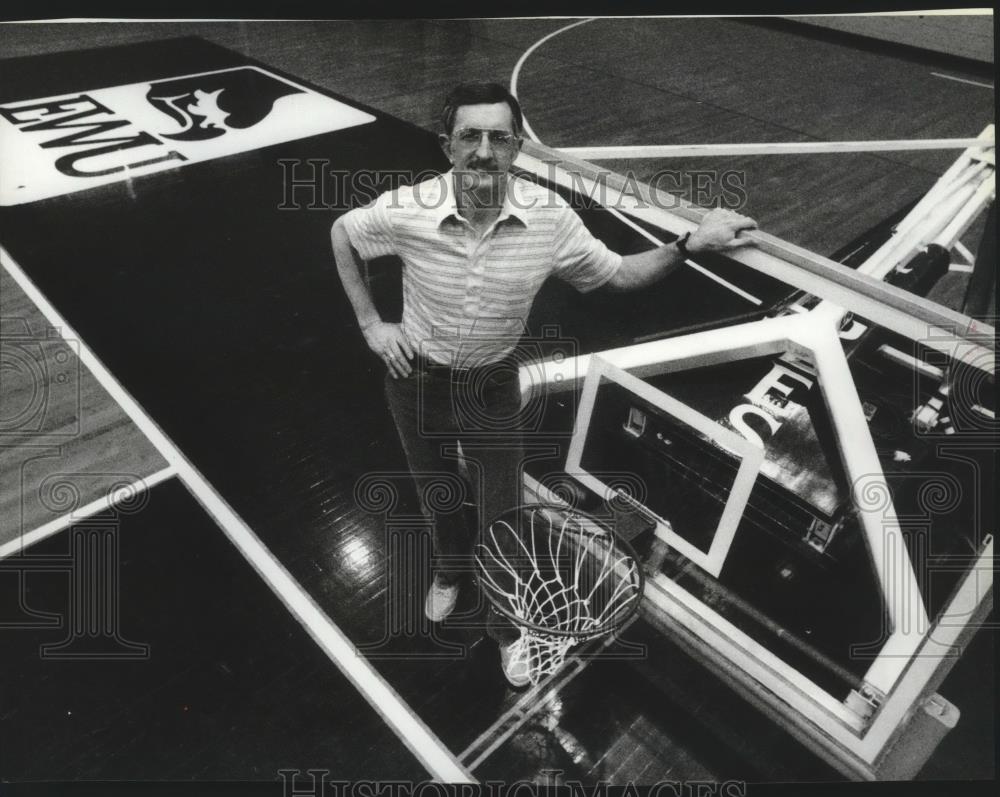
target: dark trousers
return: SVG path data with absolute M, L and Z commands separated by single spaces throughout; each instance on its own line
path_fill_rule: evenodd
M 410 377 L 394 379 L 387 374 L 385 382 L 386 397 L 417 488 L 422 512 L 433 528 L 434 573 L 439 583 L 454 584 L 473 569 L 473 550 L 479 535 L 494 517 L 523 502 L 521 473 L 523 446 L 519 420 L 520 392 L 517 369 L 510 361 L 461 371 L 438 366 L 417 359 Z M 442 501 L 441 473 L 461 478 L 477 508 L 475 528 L 469 528 L 468 511 L 456 501 Z M 509 624 L 492 610 L 489 619 L 489 634 L 505 643 L 517 635 Z M 465 467 L 460 469 L 456 443 L 460 446 Z

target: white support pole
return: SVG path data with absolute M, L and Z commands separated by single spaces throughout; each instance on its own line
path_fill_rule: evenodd
M 888 257 L 899 247 L 902 236 L 923 222 L 924 218 L 942 203 L 955 191 L 986 172 L 989 167 L 985 163 L 975 160 L 975 156 L 983 151 L 983 143 L 993 140 L 995 127 L 991 124 L 984 129 L 976 140 L 977 144 L 965 150 L 917 203 L 897 226 L 892 237 L 863 264 L 857 268 L 859 272 L 882 278 L 898 264 Z M 886 268 L 879 266 L 888 261 L 891 265 Z
M 990 167 L 980 161 L 974 161 L 967 153 L 964 158 L 960 158 L 955 162 L 955 166 L 963 166 L 949 178 L 941 177 L 910 211 L 903 220 L 896 225 L 897 232 L 905 232 L 913 227 L 921 221 L 929 210 L 938 206 L 957 190 L 985 174 Z
M 967 185 L 975 185 L 977 180 L 981 179 L 988 173 L 989 167 L 983 163 L 970 161 L 965 168 L 960 171 L 949 181 L 939 180 L 932 187 L 900 222 L 896 225 L 895 234 L 906 233 L 922 223 L 928 215 Z
M 856 153 L 929 150 L 962 149 L 994 145 L 992 137 L 986 141 L 976 138 L 811 142 L 776 142 L 720 144 L 600 146 L 561 148 L 562 152 L 587 160 L 636 159 L 691 157 L 746 156 L 801 154 Z
M 922 207 L 926 205 L 934 206 L 944 200 L 949 194 L 963 185 L 981 178 L 985 174 L 991 173 L 995 170 L 985 162 L 977 160 L 972 157 L 974 150 L 970 149 L 965 152 L 963 157 L 957 159 L 955 165 L 961 167 L 949 178 L 943 176 L 937 180 L 931 190 L 918 202 L 917 207 Z M 903 219 L 900 226 L 905 229 L 908 224 L 915 223 L 916 219 Z M 940 191 L 940 194 L 935 194 L 935 190 Z
M 938 236 L 932 242 L 950 251 L 986 204 L 995 198 L 995 179 L 992 175 L 982 182 L 974 194 Z
M 627 346 L 600 352 L 600 357 L 610 363 L 637 376 L 651 376 L 694 367 L 707 366 L 752 357 L 780 353 L 792 346 L 790 335 L 794 333 L 799 316 L 782 316 L 677 337 Z M 541 390 L 556 392 L 577 388 L 583 382 L 590 366 L 590 354 L 559 360 L 536 361 L 520 367 L 519 371 L 522 401 Z
M 881 248 L 859 267 L 858 271 L 877 279 L 883 279 L 895 269 L 909 262 L 919 249 L 935 237 L 947 222 L 975 193 L 975 186 L 967 185 L 952 194 L 938 206 L 934 208 L 925 216 L 921 225 L 913 225 L 904 231 L 898 232 Z
M 848 478 L 873 565 L 882 589 L 892 628 L 887 630 L 885 647 L 866 676 L 866 681 L 883 693 L 889 692 L 930 627 L 921 593 L 873 440 L 836 328 L 818 323 L 808 314 L 800 317 L 807 323 L 802 327 L 803 343 L 809 342 L 818 374 L 818 382 L 828 410 L 843 464 Z M 879 500 L 876 506 L 871 506 L 873 498 Z
M 973 165 L 959 174 L 953 181 L 947 184 L 937 183 L 896 227 L 891 238 L 858 267 L 857 271 L 881 280 L 904 260 L 913 249 L 920 244 L 922 239 L 927 240 L 928 227 L 934 228 L 932 238 L 941 225 L 941 220 L 949 218 L 971 197 L 986 174 L 987 166 Z

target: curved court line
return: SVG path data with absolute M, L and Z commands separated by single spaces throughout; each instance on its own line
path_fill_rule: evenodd
M 510 84 L 510 93 L 517 99 L 517 81 L 521 70 L 526 60 L 537 48 L 550 39 L 570 29 L 595 20 L 597 17 L 590 17 L 570 24 L 556 30 L 543 37 L 530 46 L 520 57 L 516 63 L 511 75 Z M 527 118 L 523 116 L 523 131 L 532 139 L 541 143 L 528 122 Z
M 117 492 L 119 497 L 115 499 L 113 493 L 97 499 L 80 508 L 46 523 L 29 532 L 23 533 L 13 540 L 0 545 L 0 560 L 21 553 L 30 546 L 100 512 L 111 509 L 123 500 L 131 499 L 171 477 L 177 475 L 174 466 L 169 466 L 150 475 L 122 487 Z
M 166 460 L 187 488 L 285 606 L 435 779 L 445 782 L 472 783 L 476 781 L 388 683 L 357 650 L 345 633 L 333 622 L 260 539 L 111 373 L 4 248 L 0 245 L 0 263 L 63 338 L 77 340 L 79 359 Z
M 520 72 L 528 57 L 541 45 L 550 39 L 570 29 L 589 22 L 595 21 L 599 17 L 591 17 L 570 24 L 551 32 L 534 43 L 522 54 L 516 63 L 511 75 L 509 92 L 517 99 L 517 83 Z M 761 300 L 690 260 L 685 260 L 684 263 L 711 279 L 758 306 L 762 304 Z M 614 208 L 606 208 L 614 217 L 637 231 L 658 246 L 664 246 L 662 242 Z M 538 143 L 542 143 L 531 127 L 522 109 L 523 132 L 530 138 Z

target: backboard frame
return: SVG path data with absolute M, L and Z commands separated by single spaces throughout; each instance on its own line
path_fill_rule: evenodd
M 756 230 L 748 235 L 757 246 L 732 251 L 731 258 L 823 300 L 811 310 L 800 307 L 788 315 L 600 352 L 599 356 L 636 377 L 784 352 L 813 362 L 843 463 L 857 501 L 865 488 L 891 496 L 838 334 L 850 312 L 946 355 L 950 360 L 989 375 L 995 374 L 995 330 L 992 326 L 880 281 L 931 242 L 949 249 L 973 216 L 995 197 L 993 124 L 980 135 L 983 145 L 968 148 L 899 225 L 886 245 L 855 270 Z M 904 745 L 907 723 L 954 663 L 954 647 L 969 639 L 986 618 L 993 596 L 993 536 L 984 532 L 969 560 L 966 573 L 944 610 L 932 621 L 928 616 L 891 497 L 885 507 L 859 513 L 871 561 L 890 616 L 891 630 L 864 676 L 863 686 L 845 699 L 832 695 L 742 632 L 707 605 L 662 574 L 647 578 L 645 598 L 650 607 L 703 664 L 743 691 L 746 698 L 793 731 L 798 738 L 852 778 L 878 779 L 880 766 Z M 606 204 L 676 235 L 695 229 L 706 211 L 676 198 L 535 142 L 526 142 L 515 165 L 562 186 L 607 198 Z M 522 396 L 578 389 L 590 367 L 591 354 L 521 369 Z M 526 490 L 543 501 L 558 497 L 526 474 Z
M 608 495 L 614 489 L 583 467 L 582 462 L 593 413 L 602 379 L 606 379 L 625 388 L 667 414 L 680 420 L 741 460 L 733 486 L 713 535 L 709 551 L 703 551 L 673 529 L 670 519 L 658 516 L 647 507 L 638 505 L 657 522 L 657 535 L 693 562 L 716 578 L 720 574 L 764 458 L 764 449 L 662 391 L 596 355 L 591 357 L 577 414 L 576 423 L 566 462 L 566 472 L 599 494 Z

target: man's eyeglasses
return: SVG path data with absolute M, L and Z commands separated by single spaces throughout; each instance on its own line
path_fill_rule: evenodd
M 487 136 L 490 146 L 497 148 L 509 148 L 514 144 L 516 137 L 513 133 L 504 130 L 469 128 L 461 128 L 453 132 L 453 137 L 462 145 L 468 147 L 478 147 L 484 134 Z

